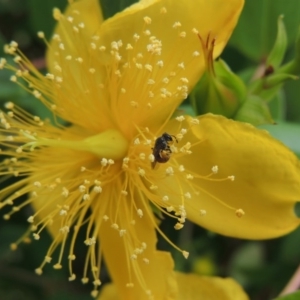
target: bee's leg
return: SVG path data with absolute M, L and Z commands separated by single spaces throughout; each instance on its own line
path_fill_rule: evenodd
M 154 169 L 156 165 L 157 161 L 155 159 L 152 163 L 151 161 L 151 165 L 152 169 Z

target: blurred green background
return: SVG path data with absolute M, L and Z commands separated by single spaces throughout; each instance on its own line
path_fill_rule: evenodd
M 276 298 L 300 263 L 300 229 L 283 238 L 265 241 L 246 241 L 219 236 L 189 223 L 179 232 L 173 230 L 173 223 L 164 220 L 161 227 L 173 241 L 181 247 L 190 251 L 190 258 L 186 261 L 180 253 L 176 253 L 163 241 L 159 242 L 159 248 L 171 250 L 176 261 L 177 270 L 207 275 L 232 276 L 242 284 L 252 300 L 263 300 Z M 45 268 L 43 276 L 35 275 L 34 270 L 41 262 L 48 246 L 50 237 L 35 241 L 30 244 L 24 244 L 15 251 L 10 251 L 9 245 L 23 234 L 27 226 L 27 217 L 31 214 L 29 208 L 17 214 L 8 222 L 0 218 L 0 300 L 80 300 L 91 299 L 89 294 L 92 286 L 82 285 L 79 278 L 72 283 L 68 282 L 68 274 L 66 268 L 56 272 L 52 267 Z M 295 43 L 300 24 L 300 0 L 246 0 L 246 4 L 239 23 L 222 57 L 234 71 L 247 81 L 259 66 L 263 65 L 275 41 L 277 30 L 277 17 L 283 14 L 288 37 L 288 49 L 285 56 L 285 61 L 291 60 L 295 55 Z M 44 31 L 49 39 L 55 25 L 52 15 L 52 7 L 64 8 L 67 0 L 0 0 L 0 57 L 4 56 L 3 45 L 12 40 L 16 40 L 22 50 L 43 73 L 45 66 L 45 46 L 37 36 L 37 31 Z M 270 103 L 270 110 L 278 125 L 264 125 L 275 136 L 283 141 L 299 156 L 300 152 L 300 81 L 288 81 Z M 30 95 L 8 80 L 11 74 L 3 69 L 0 73 L 0 106 L 8 100 L 17 103 L 33 113 L 44 118 L 49 116 L 48 112 Z M 104 15 L 108 17 L 135 1 L 129 0 L 103 0 Z M 75 273 L 79 274 L 84 264 L 84 257 L 75 260 Z M 104 266 L 102 277 L 104 283 L 109 281 L 109 277 Z M 2 209 L 1 216 L 6 212 Z

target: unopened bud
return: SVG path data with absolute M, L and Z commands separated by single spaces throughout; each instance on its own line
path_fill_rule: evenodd
M 214 70 L 213 74 L 209 69 L 206 72 L 197 84 L 191 95 L 191 98 L 194 108 L 198 114 L 202 114 L 210 112 L 223 115 L 227 117 L 233 117 L 245 99 L 246 95 L 246 88 L 242 80 L 238 76 L 233 73 L 224 61 L 220 59 L 219 61 L 214 62 Z

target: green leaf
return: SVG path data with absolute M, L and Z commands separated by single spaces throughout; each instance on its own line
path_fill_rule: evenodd
M 275 300 L 299 300 L 300 298 L 300 291 L 297 291 L 297 292 L 283 296 L 273 299 Z
M 283 238 L 280 247 L 278 254 L 278 259 L 286 263 L 293 264 L 297 261 L 298 261 L 299 253 L 298 247 L 300 238 L 300 228 L 297 228 L 297 229 L 289 234 Z
M 0 1 L 0 11 L 3 16 L 5 14 L 16 15 L 14 16 L 24 13 L 24 8 L 26 5 L 26 1 L 22 0 L 10 0 L 8 1 Z
M 91 300 L 91 296 L 89 295 L 83 294 L 85 293 L 76 294 L 76 291 L 70 288 L 70 291 L 64 291 L 60 289 L 53 291 L 47 298 L 47 300 Z
M 118 12 L 122 11 L 123 10 L 127 7 L 138 1 L 139 0 L 99 0 L 101 6 L 104 19 L 110 18 Z
M 0 56 L 3 56 L 4 53 L 3 48 L 6 43 L 7 43 L 4 37 L 0 31 Z
M 288 33 L 288 47 L 295 41 L 300 21 L 300 0 L 294 0 L 284 1 L 280 0 L 249 0 L 245 2 L 245 6 L 238 24 L 229 43 L 239 50 L 246 56 L 254 61 L 258 62 L 266 58 L 272 47 L 275 41 L 277 32 L 276 23 L 279 16 L 283 14 L 285 17 L 285 22 L 286 30 Z
M 2 70 L 0 70 L 0 100 L 8 101 L 7 99 L 11 97 L 15 97 L 20 95 L 20 87 L 18 86 L 14 83 L 9 80 L 9 79 L 12 74 L 12 72 L 8 70 L 4 69 Z
M 274 74 L 259 79 L 251 83 L 248 88 L 250 93 L 258 96 L 262 99 L 267 102 L 273 99 L 286 81 L 293 80 L 299 80 L 298 76 L 287 74 L 274 73 Z
M 298 80 L 299 78 L 299 77 L 294 75 L 282 73 L 276 74 L 276 73 L 267 77 L 266 76 L 265 84 L 267 89 L 275 87 L 283 83 L 288 80 Z
M 293 122 L 297 121 L 300 122 L 300 113 L 299 115 L 300 109 L 300 103 L 299 99 L 300 91 L 300 82 L 298 81 L 288 81 L 284 88 L 287 100 L 286 102 L 287 108 L 287 118 L 288 120 Z
M 275 120 L 282 121 L 286 119 L 286 96 L 282 88 L 276 94 L 272 101 L 268 103 L 271 114 Z
M 300 129 L 300 124 L 284 122 L 282 121 L 278 121 L 277 125 L 264 125 L 259 127 L 265 129 L 270 132 L 271 135 L 279 140 L 292 150 L 299 158 L 300 156 L 300 141 L 299 137 Z
M 300 74 L 300 27 L 299 25 L 298 32 L 295 44 L 295 56 L 293 60 L 280 67 L 279 70 L 280 73 L 296 74 Z
M 267 67 L 271 66 L 272 68 L 277 69 L 281 64 L 283 60 L 286 51 L 287 45 L 287 34 L 285 28 L 285 26 L 283 20 L 283 16 L 281 15 L 278 19 L 278 30 L 276 40 L 272 50 L 268 57 L 266 64 Z
M 274 122 L 269 109 L 266 103 L 260 97 L 253 95 L 249 95 L 248 97 L 242 106 L 238 111 L 234 117 L 233 119 L 236 120 L 249 123 L 255 126 L 261 125 L 264 124 L 273 124 Z
M 249 273 L 255 271 L 265 265 L 264 260 L 264 249 L 262 244 L 257 242 L 247 242 L 240 246 L 233 254 L 230 263 L 230 276 L 238 280 L 241 284 L 245 286 L 250 284 Z

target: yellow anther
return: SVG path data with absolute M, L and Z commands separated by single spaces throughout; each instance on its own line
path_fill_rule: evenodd
M 241 209 L 237 209 L 235 212 L 236 216 L 240 218 L 244 216 L 245 214 L 245 212 Z

